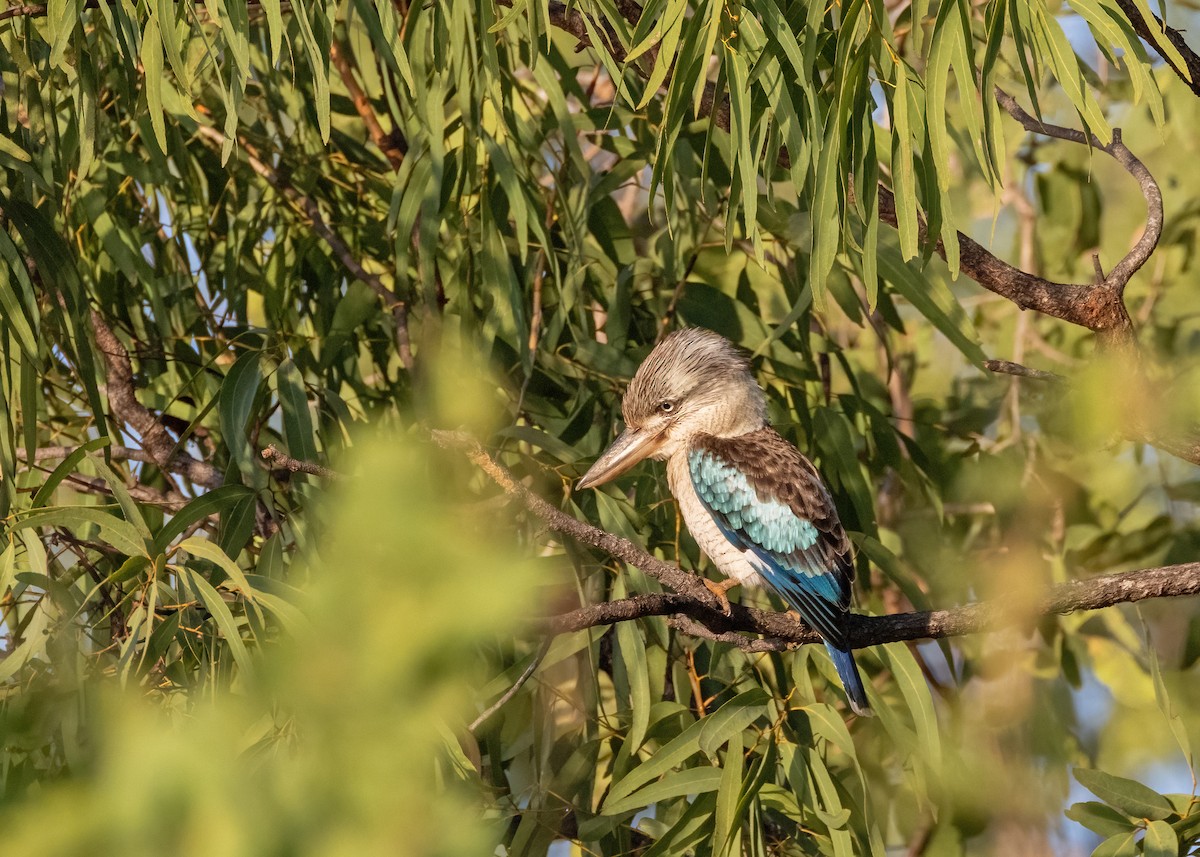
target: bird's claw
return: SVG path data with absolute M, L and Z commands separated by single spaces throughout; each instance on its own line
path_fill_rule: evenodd
M 731 607 L 727 592 L 732 585 L 736 585 L 736 581 L 727 580 L 720 583 L 711 581 L 706 578 L 701 578 L 702 582 L 717 599 L 719 603 L 721 611 L 727 617 L 731 615 Z

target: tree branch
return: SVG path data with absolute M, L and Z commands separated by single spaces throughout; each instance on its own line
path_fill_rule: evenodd
M 137 483 L 125 486 L 129 496 L 138 502 L 161 507 L 173 513 L 178 512 L 190 502 L 187 498 L 175 491 L 167 492 Z M 109 485 L 102 479 L 75 474 L 68 474 L 64 481 L 82 492 L 109 497 L 113 497 L 113 492 Z
M 1200 57 L 1186 42 L 1181 31 L 1168 26 L 1156 16 L 1151 15 L 1153 22 L 1179 52 L 1184 59 L 1186 70 L 1178 68 L 1168 57 L 1159 52 L 1163 60 L 1172 70 L 1192 91 L 1195 95 L 1200 96 Z M 1117 0 L 1118 5 L 1129 20 L 1134 30 L 1150 47 L 1155 48 L 1156 39 L 1148 21 L 1144 19 L 1134 0 Z
M 273 462 L 294 473 L 300 472 L 321 477 L 330 480 L 340 479 L 342 475 L 317 463 L 296 459 L 280 451 L 272 444 L 261 451 L 260 455 L 265 460 Z
M 370 100 L 359 85 L 354 76 L 354 70 L 349 58 L 337 42 L 333 41 L 330 46 L 330 59 L 339 74 L 355 108 L 363 122 L 371 139 L 388 160 L 393 169 L 399 169 L 407 152 L 407 144 L 397 127 L 390 133 L 385 132 L 376 115 Z
M 106 369 L 107 395 L 114 417 L 120 422 L 134 429 L 140 437 L 142 446 L 160 469 L 180 474 L 195 483 L 208 488 L 217 488 L 223 484 L 223 475 L 213 464 L 196 459 L 182 450 L 157 417 L 137 400 L 131 361 L 128 352 L 100 314 L 94 309 L 90 311 L 91 325 L 98 349 L 103 356 Z
M 1002 107 L 1028 131 L 1059 139 L 1088 145 L 1106 153 L 1120 164 L 1137 182 L 1147 202 L 1147 223 L 1142 235 L 1125 257 L 1094 287 L 1102 286 L 1113 291 L 1117 299 L 1121 297 L 1129 280 L 1145 263 L 1153 253 L 1161 236 L 1164 222 L 1163 200 L 1160 188 L 1153 176 L 1145 166 L 1123 143 L 1120 129 L 1114 129 L 1111 142 L 1105 146 L 1095 135 L 1042 122 L 1025 112 L 1013 97 L 999 87 L 995 87 L 995 96 Z M 1099 273 L 1099 259 L 1095 258 L 1095 263 Z
M 1200 562 L 1145 569 L 1069 582 L 1052 587 L 1037 601 L 992 600 L 947 609 L 878 616 L 850 615 L 848 636 L 853 648 L 860 648 L 892 642 L 962 636 L 1030 622 L 1039 617 L 1100 609 L 1152 598 L 1200 595 Z M 543 620 L 541 627 L 552 635 L 651 616 L 686 617 L 685 632 L 744 647 L 753 642 L 752 651 L 775 651 L 822 641 L 816 632 L 785 614 L 732 605 L 729 617 L 686 596 L 675 594 L 642 595 L 588 606 Z M 745 633 L 764 635 L 765 639 L 746 638 Z
M 40 447 L 34 450 L 17 449 L 18 457 L 30 463 L 48 460 L 65 459 L 78 450 L 76 446 L 51 446 L 49 447 Z M 129 460 L 152 464 L 156 463 L 154 457 L 144 450 L 117 445 L 109 445 L 103 449 L 112 460 L 121 461 Z
M 530 491 L 516 480 L 509 471 L 493 459 L 474 438 L 461 432 L 447 431 L 434 431 L 431 436 L 442 448 L 460 450 L 508 494 L 516 498 L 528 509 L 556 530 L 603 551 L 638 568 L 676 592 L 689 596 L 694 601 L 719 609 L 720 601 L 700 582 L 699 578 L 657 558 L 627 540 L 594 527 L 564 513 Z
M 993 359 L 984 362 L 984 367 L 990 371 L 1000 374 L 1006 374 L 1019 377 L 1024 377 L 1038 380 L 1056 382 L 1063 382 L 1067 379 L 1062 376 L 1052 372 L 1034 369 L 1010 361 Z
M 786 613 L 759 610 L 734 604 L 729 615 L 722 614 L 716 599 L 696 576 L 655 558 L 627 540 L 564 514 L 521 484 L 471 437 L 459 432 L 434 431 L 433 438 L 442 447 L 461 451 L 508 494 L 554 529 L 636 567 L 675 591 L 671 593 L 652 593 L 583 607 L 538 621 L 537 628 L 552 635 L 651 616 L 671 616 L 674 626 L 686 633 L 736 645 L 749 651 L 774 651 L 822 641 L 816 632 Z M 1200 561 L 1073 581 L 1051 587 L 1039 600 L 993 600 L 946 609 L 879 616 L 850 615 L 848 636 L 854 649 L 893 642 L 958 636 L 1028 623 L 1041 616 L 1096 609 L 1158 597 L 1175 597 L 1200 594 Z

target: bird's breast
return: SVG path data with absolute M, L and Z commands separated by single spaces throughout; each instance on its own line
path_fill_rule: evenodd
M 764 582 L 757 569 L 755 557 L 751 553 L 732 544 L 724 535 L 694 489 L 689 471 L 686 453 L 681 452 L 672 456 L 667 463 L 668 484 L 678 504 L 686 526 L 702 550 L 725 576 L 736 579 L 741 585 L 762 586 Z

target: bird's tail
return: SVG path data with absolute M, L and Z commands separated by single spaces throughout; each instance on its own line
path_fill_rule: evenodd
M 831 657 L 846 692 L 852 710 L 857 714 L 863 716 L 872 716 L 872 712 L 870 707 L 862 680 L 851 650 L 844 650 L 836 648 L 826 641 L 826 647 Z

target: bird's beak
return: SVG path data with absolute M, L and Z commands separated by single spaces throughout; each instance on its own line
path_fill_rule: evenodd
M 649 432 L 642 430 L 626 429 L 598 459 L 577 484 L 577 489 L 581 490 L 597 486 L 613 479 L 626 472 L 639 462 L 651 455 L 660 447 L 663 439 L 662 432 Z

